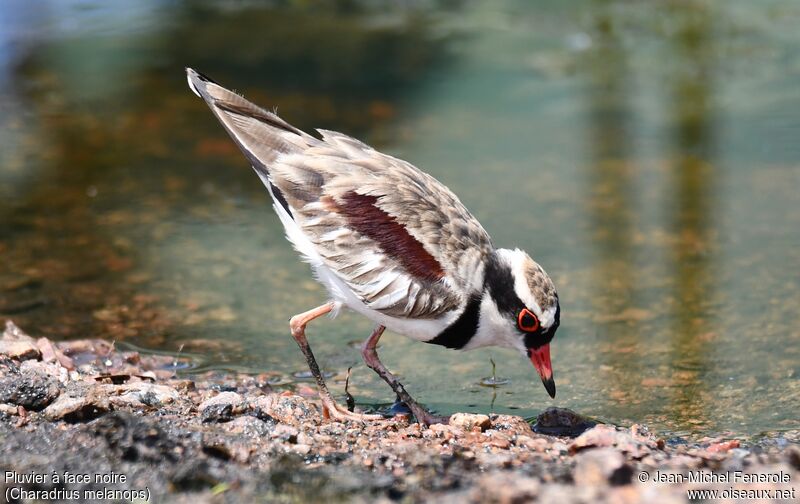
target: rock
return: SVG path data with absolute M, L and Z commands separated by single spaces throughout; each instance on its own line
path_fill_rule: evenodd
M 549 444 L 548 440 L 542 437 L 518 436 L 515 441 L 515 444 L 518 446 L 523 447 L 529 450 L 539 452 L 544 452 L 548 448 Z
M 93 394 L 82 396 L 74 397 L 64 394 L 46 408 L 42 413 L 49 420 L 83 421 L 92 419 L 99 416 L 110 409 L 110 405 L 108 401 Z
M 294 451 L 299 454 L 304 455 L 308 454 L 311 450 L 311 446 L 307 444 L 302 444 L 299 443 L 293 446 Z
M 183 440 L 170 436 L 168 431 L 161 429 L 167 426 L 156 417 L 144 416 L 140 417 L 126 412 L 112 412 L 91 423 L 87 430 L 103 441 L 117 460 L 143 462 L 153 468 L 165 468 L 163 464 L 168 463 L 166 467 L 170 467 L 171 463 L 177 462 L 181 452 L 177 449 Z M 190 461 L 197 461 L 199 457 L 192 457 Z
M 537 479 L 507 472 L 494 471 L 480 477 L 470 497 L 469 502 L 519 503 L 530 502 L 536 499 L 540 491 L 541 484 Z
M 17 360 L 38 359 L 41 357 L 41 353 L 36 345 L 36 341 L 25 333 L 11 321 L 8 320 L 4 331 L 0 340 L 0 354 Z
M 707 447 L 707 451 L 713 453 L 717 453 L 726 452 L 732 449 L 740 447 L 740 442 L 737 440 L 731 440 L 729 441 L 724 441 L 713 443 Z
M 494 432 L 485 443 L 485 446 L 489 446 L 501 449 L 508 449 L 511 445 L 510 441 L 506 435 L 498 432 Z
M 229 422 L 224 424 L 226 432 L 236 434 L 244 434 L 250 436 L 255 436 L 262 437 L 268 435 L 273 425 L 263 421 L 254 416 L 238 416 Z
M 35 342 L 42 355 L 42 359 L 46 362 L 57 362 L 66 369 L 71 370 L 75 369 L 73 361 L 62 352 L 47 338 L 40 338 Z
M 226 422 L 232 420 L 233 416 L 238 415 L 245 411 L 247 406 L 242 396 L 234 392 L 226 391 L 206 400 L 200 404 L 199 408 L 202 414 L 204 422 Z
M 260 396 L 248 402 L 253 411 L 260 411 L 261 415 L 265 415 L 279 422 L 292 424 L 299 423 L 301 419 L 318 414 L 308 401 L 296 395 L 271 394 L 264 396 Z
M 13 405 L 9 404 L 4 404 L 0 403 L 0 415 L 14 416 L 18 414 L 18 406 Z
M 126 406 L 138 409 L 145 407 L 151 407 L 160 408 L 167 404 L 171 404 L 180 400 L 180 395 L 173 387 L 146 382 L 132 382 L 119 385 L 102 385 L 102 389 L 107 393 L 110 404 L 116 407 Z
M 564 408 L 550 407 L 539 415 L 533 429 L 534 432 L 548 435 L 574 437 L 597 425 L 597 423 L 582 416 L 572 410 Z
M 56 363 L 51 363 L 35 360 L 27 360 L 20 363 L 19 372 L 23 374 L 28 373 L 35 373 L 44 375 L 55 379 L 62 384 L 67 384 L 70 380 L 70 374 L 68 370 Z
M 35 345 L 24 341 L 12 341 L 0 340 L 0 354 L 5 355 L 13 359 L 18 360 L 37 359 L 41 357 L 41 353 Z
M 429 439 L 436 438 L 447 440 L 463 436 L 464 432 L 460 427 L 451 425 L 441 424 L 432 424 L 421 433 L 423 438 Z
M 455 413 L 450 417 L 449 424 L 450 426 L 462 428 L 466 431 L 470 431 L 476 428 L 483 431 L 491 427 L 491 422 L 488 416 L 481 414 L 459 413 Z
M 56 379 L 46 374 L 35 372 L 21 372 L 17 373 L 9 373 L 0 378 L 0 403 L 10 403 L 31 410 L 38 411 L 43 409 L 56 399 L 60 393 L 59 383 Z
M 210 407 L 214 407 L 220 405 L 231 405 L 236 413 L 241 413 L 245 407 L 245 403 L 243 398 L 239 393 L 228 391 L 224 391 L 202 402 L 199 407 L 201 411 Z
M 612 448 L 599 448 L 579 453 L 575 458 L 576 462 L 573 477 L 576 485 L 599 486 L 609 483 L 613 485 L 622 485 L 630 483 L 634 471 L 620 452 Z
M 523 417 L 508 415 L 493 415 L 491 418 L 491 424 L 493 429 L 504 431 L 507 434 L 514 436 L 531 436 L 533 433 L 530 425 Z
M 640 434 L 635 438 L 629 430 L 625 430 L 608 425 L 600 424 L 585 432 L 576 438 L 569 447 L 570 453 L 575 453 L 585 448 L 598 447 L 614 447 L 636 458 L 644 457 L 652 451 L 658 449 L 658 442 L 653 438 L 645 438 Z
M 283 424 L 277 424 L 273 430 L 270 434 L 271 439 L 279 439 L 287 442 L 291 444 L 296 444 L 298 438 L 299 432 L 296 428 Z

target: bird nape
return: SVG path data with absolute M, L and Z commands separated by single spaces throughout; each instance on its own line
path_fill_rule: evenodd
M 368 420 L 382 417 L 350 411 L 336 402 L 329 391 L 304 333 L 308 322 L 346 306 L 377 324 L 362 346 L 363 361 L 388 384 L 421 424 L 444 422 L 448 417 L 434 416 L 412 398 L 397 378 L 379 361 L 377 343 L 386 328 L 415 340 L 465 350 L 494 345 L 515 349 L 531 360 L 551 398 L 556 395 L 550 356 L 550 344 L 560 323 L 560 308 L 554 283 L 538 263 L 520 249 L 494 248 L 488 233 L 447 187 L 409 163 L 381 153 L 354 138 L 332 131 L 318 130 L 321 138 L 309 135 L 192 69 L 186 69 L 190 89 L 203 99 L 248 160 L 267 189 L 289 239 L 330 294 L 329 302 L 291 318 L 290 332 L 300 348 L 317 383 L 325 413 L 338 420 Z

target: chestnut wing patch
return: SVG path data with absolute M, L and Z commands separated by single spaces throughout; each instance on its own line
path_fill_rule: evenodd
M 401 264 L 408 273 L 417 279 L 432 282 L 437 281 L 444 277 L 444 272 L 440 264 L 424 247 L 420 242 L 407 231 L 405 227 L 392 216 L 376 205 L 378 197 L 370 195 L 364 195 L 351 191 L 342 196 L 342 202 L 335 204 L 336 211 L 346 218 L 349 227 L 378 243 L 383 252 Z

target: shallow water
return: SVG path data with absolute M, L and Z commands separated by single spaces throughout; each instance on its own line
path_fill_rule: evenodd
M 558 397 L 550 401 L 527 360 L 505 349 L 458 353 L 389 334 L 382 339 L 382 359 L 423 402 L 440 411 L 495 411 L 534 415 L 552 403 L 617 423 L 644 422 L 667 434 L 752 434 L 799 427 L 800 393 L 800 41 L 800 5 L 792 1 L 567 2 L 412 2 L 400 9 L 352 1 L 320 9 L 301 2 L 278 6 L 169 2 L 13 2 L 0 14 L 0 313 L 32 333 L 60 338 L 103 337 L 159 351 L 179 351 L 196 356 L 198 368 L 280 372 L 279 383 L 304 370 L 304 361 L 287 331 L 288 317 L 325 301 L 325 295 L 285 241 L 261 184 L 204 105 L 186 87 L 183 66 L 194 66 L 303 128 L 339 129 L 418 165 L 454 189 L 492 235 L 497 246 L 526 248 L 554 277 L 562 302 L 562 324 L 552 349 Z M 371 323 L 353 314 L 313 324 L 309 339 L 340 394 L 347 367 L 354 366 L 350 390 L 362 404 L 392 402 L 390 391 L 361 362 L 355 342 L 368 336 Z M 495 378 L 509 381 L 495 388 L 479 385 L 492 374 L 491 357 L 497 364 Z

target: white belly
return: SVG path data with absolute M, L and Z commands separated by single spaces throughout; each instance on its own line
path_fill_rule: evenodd
M 316 279 L 326 287 L 337 307 L 345 306 L 394 332 L 419 341 L 427 341 L 434 338 L 457 318 L 457 313 L 451 313 L 437 319 L 411 319 L 391 317 L 366 306 L 347 284 L 326 266 L 313 244 L 302 231 L 297 224 L 275 198 L 270 188 L 268 181 L 263 179 L 260 173 L 256 170 L 270 193 L 274 202 L 273 206 L 285 228 L 287 238 L 301 255 L 304 261 L 310 263 L 315 273 Z
M 321 264 L 313 264 L 317 279 L 325 286 L 335 302 L 341 304 L 396 333 L 421 341 L 428 341 L 434 338 L 457 318 L 456 312 L 437 319 L 412 319 L 392 317 L 370 308 L 362 302 L 344 282 L 326 266 Z

